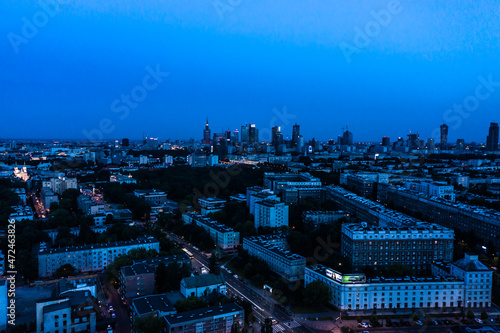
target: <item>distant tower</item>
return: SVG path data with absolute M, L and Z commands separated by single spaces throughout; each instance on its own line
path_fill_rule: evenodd
M 487 151 L 498 151 L 499 149 L 498 145 L 499 143 L 499 124 L 497 123 L 491 122 L 490 125 L 489 129 L 489 133 L 487 137 Z
M 211 131 L 209 127 L 208 118 L 207 116 L 206 124 L 205 127 L 203 131 L 203 138 L 202 143 L 205 144 L 211 144 Z
M 272 144 L 276 150 L 281 143 L 282 145 L 283 139 L 283 134 L 282 136 L 281 128 L 278 126 L 274 126 L 272 129 Z
M 296 147 L 298 142 L 298 138 L 300 134 L 300 125 L 294 124 L 292 130 L 292 146 Z
M 130 143 L 128 138 L 123 138 L 122 141 L 122 146 L 124 147 L 128 147 Z
M 348 131 L 348 125 L 347 128 L 345 132 L 343 133 L 342 142 L 343 145 L 353 145 L 353 136 L 352 132 Z
M 388 136 L 383 136 L 382 139 L 382 146 L 390 146 L 390 137 Z
M 440 126 L 440 136 L 441 134 L 440 141 L 440 146 L 442 150 L 446 150 L 448 145 L 447 143 L 448 135 L 448 125 L 444 124 L 443 124 L 441 125 Z

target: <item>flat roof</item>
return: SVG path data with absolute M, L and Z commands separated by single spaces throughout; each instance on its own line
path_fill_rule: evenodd
M 151 295 L 135 298 L 131 301 L 136 310 L 139 316 L 153 312 L 157 311 L 162 312 L 176 312 L 175 307 L 170 304 L 166 295 L 161 294 L 157 295 Z
M 135 240 L 114 242 L 106 243 L 102 243 L 89 245 L 66 247 L 68 248 L 40 248 L 38 254 L 39 255 L 43 255 L 59 253 L 72 252 L 82 251 L 86 250 L 95 249 L 101 249 L 118 247 L 122 247 L 134 245 L 145 244 L 149 244 L 160 243 L 157 239 L 149 235 L 146 239 L 142 237 Z
M 194 310 L 180 313 L 173 315 L 165 316 L 164 318 L 166 322 L 170 325 L 174 325 L 183 323 L 191 321 L 197 321 L 202 319 L 211 317 L 218 316 L 235 312 L 240 312 L 244 310 L 236 303 L 228 303 L 219 306 L 215 306 Z

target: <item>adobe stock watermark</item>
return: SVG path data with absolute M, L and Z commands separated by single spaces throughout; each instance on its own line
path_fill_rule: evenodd
M 128 117 L 131 109 L 135 109 L 147 98 L 148 93 L 156 89 L 170 73 L 166 72 L 162 72 L 160 69 L 160 65 L 156 65 L 155 70 L 148 65 L 145 69 L 147 73 L 142 79 L 142 83 L 133 87 L 128 94 L 121 94 L 120 98 L 113 100 L 110 107 L 112 112 L 118 114 L 118 119 L 122 121 Z M 99 123 L 97 128 L 90 130 L 85 129 L 81 131 L 89 141 L 102 140 L 105 134 L 109 134 L 115 130 L 116 126 L 110 118 L 102 118 Z
M 368 21 L 365 25 L 363 29 L 356 27 L 354 28 L 355 36 L 352 42 L 353 43 L 341 42 L 339 46 L 348 64 L 351 63 L 353 54 L 358 54 L 371 43 L 373 39 L 381 33 L 383 27 L 388 27 L 391 22 L 392 22 L 393 16 L 398 14 L 402 11 L 402 6 L 398 0 L 391 0 L 387 6 L 387 9 L 383 9 L 377 12 L 373 10 L 369 12 L 373 19 L 373 20 Z
M 443 114 L 443 119 L 444 123 L 448 124 L 451 129 L 456 130 L 461 126 L 464 120 L 468 118 L 471 114 L 479 109 L 481 102 L 487 100 L 500 86 L 500 81 L 494 81 L 491 73 L 486 78 L 481 75 L 477 79 L 479 82 L 475 88 L 474 93 L 465 97 L 462 102 L 453 104 L 452 108 L 447 109 Z M 438 127 L 432 131 L 431 137 L 437 139 L 440 137 L 440 128 Z
M 224 18 L 224 14 L 227 12 L 231 12 L 243 2 L 243 0 L 215 0 L 213 3 L 213 7 L 214 7 L 220 19 L 223 20 Z
M 6 35 L 15 53 L 19 53 L 21 45 L 26 44 L 38 35 L 40 29 L 47 25 L 51 18 L 54 18 L 69 1 L 67 0 L 46 0 L 38 2 L 41 9 L 34 13 L 30 20 L 25 16 L 21 17 L 22 24 L 23 22 L 20 33 L 10 32 Z

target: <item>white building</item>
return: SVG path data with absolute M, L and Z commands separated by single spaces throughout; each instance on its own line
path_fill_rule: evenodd
M 40 244 L 40 248 L 38 252 L 38 269 L 39 277 L 50 277 L 56 272 L 58 268 L 66 264 L 72 265 L 76 270 L 81 272 L 100 271 L 104 269 L 117 257 L 121 255 L 126 254 L 133 249 L 144 248 L 148 250 L 155 250 L 159 253 L 159 242 L 152 236 L 147 238 L 140 238 L 136 240 L 98 244 L 60 248 L 48 249 L 44 243 Z
M 271 270 L 289 281 L 295 281 L 303 279 L 304 275 L 304 270 L 306 263 L 306 258 L 296 254 L 294 254 L 287 250 L 287 245 L 285 237 L 273 235 L 265 235 L 263 236 L 259 236 L 245 237 L 243 240 L 243 249 L 248 251 L 249 255 L 254 256 L 266 262 Z
M 76 178 L 57 177 L 59 178 L 52 178 L 48 180 L 42 181 L 42 188 L 45 187 L 49 187 L 53 192 L 58 194 L 61 195 L 65 190 L 70 189 L 77 189 L 77 182 Z
M 220 294 L 226 295 L 226 287 L 224 279 L 222 274 L 218 275 L 212 274 L 201 274 L 201 275 L 183 278 L 180 283 L 180 291 L 183 296 L 187 298 L 191 296 L 202 297 L 208 295 L 214 291 Z
M 277 202 L 281 201 L 276 194 L 270 190 L 257 186 L 253 187 L 248 187 L 246 191 L 246 204 L 249 209 L 250 214 L 255 215 L 255 203 L 265 200 L 272 200 Z
M 451 265 L 451 271 L 429 277 L 386 278 L 382 276 L 369 279 L 363 274 L 343 274 L 321 265 L 309 266 L 305 268 L 305 285 L 317 280 L 329 286 L 332 296 L 331 304 L 342 310 L 371 309 L 397 308 L 406 309 L 422 308 L 463 307 L 491 307 L 492 272 L 477 261 L 477 255 L 464 258 Z
M 134 195 L 138 197 L 143 199 L 149 203 L 155 205 L 165 205 L 167 202 L 167 194 L 163 191 L 162 191 L 154 189 L 150 190 L 136 190 L 134 191 Z
M 264 227 L 270 227 L 272 228 L 284 226 L 288 226 L 289 222 L 289 207 L 284 203 L 280 202 L 276 202 L 272 200 L 263 200 L 265 201 L 255 202 L 255 228 Z
M 34 216 L 32 209 L 30 206 L 14 206 L 10 207 L 16 212 L 9 214 L 9 219 L 13 219 L 17 222 L 24 220 L 33 220 Z
M 235 251 L 237 247 L 240 243 L 240 233 L 228 227 L 210 219 L 195 213 L 187 213 L 182 215 L 183 221 L 186 223 L 193 223 L 204 228 L 214 241 L 216 245 L 220 247 L 223 251 L 230 252 Z
M 420 193 L 433 197 L 442 198 L 451 201 L 455 201 L 455 194 L 453 185 L 447 185 L 446 183 L 415 180 L 416 181 L 408 181 L 403 184 L 407 190 L 411 190 Z

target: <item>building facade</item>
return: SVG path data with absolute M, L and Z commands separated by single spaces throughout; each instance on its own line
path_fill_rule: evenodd
M 144 248 L 147 250 L 153 250 L 160 251 L 159 242 L 152 236 L 147 238 L 140 238 L 136 240 L 98 244 L 79 246 L 64 248 L 56 248 L 50 249 L 43 243 L 41 244 L 37 254 L 38 258 L 38 273 L 40 278 L 49 277 L 56 273 L 58 268 L 66 264 L 72 265 L 77 271 L 82 272 L 101 271 L 107 267 L 115 258 L 121 255 L 126 254 L 133 249 Z
M 216 245 L 226 252 L 234 252 L 240 243 L 240 233 L 228 227 L 210 219 L 195 213 L 187 213 L 182 215 L 183 221 L 186 223 L 194 223 L 199 226 L 204 228 L 214 241 Z
M 249 255 L 259 258 L 267 263 L 271 271 L 281 276 L 289 281 L 297 281 L 303 279 L 304 275 L 304 270 L 306 263 L 306 258 L 296 254 L 294 254 L 287 250 L 287 244 L 284 236 L 268 235 L 259 236 L 245 237 L 243 240 L 243 249 L 248 251 Z
M 282 202 L 276 202 L 272 200 L 263 200 L 255 203 L 255 228 L 257 229 L 260 227 L 268 227 L 275 228 L 284 226 L 288 226 L 289 222 L 289 207 Z

